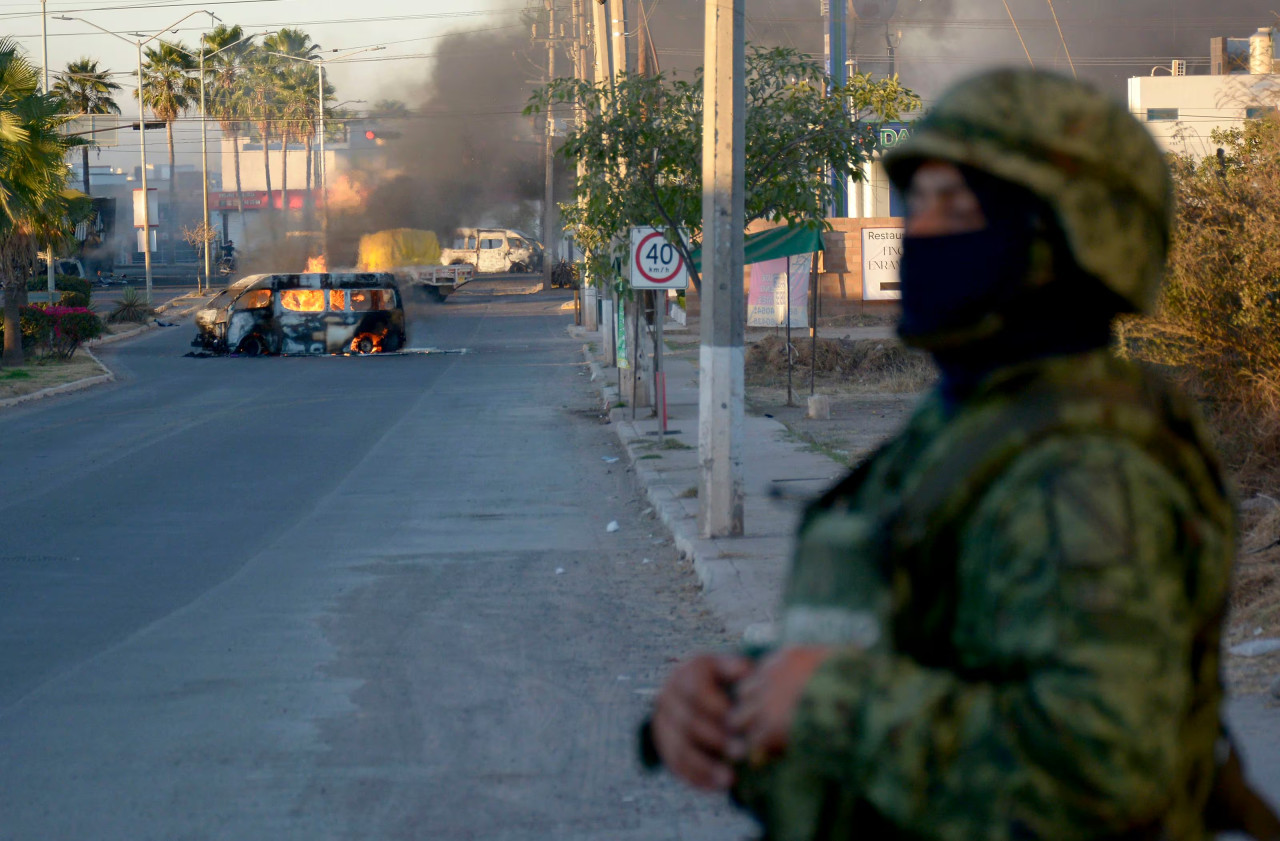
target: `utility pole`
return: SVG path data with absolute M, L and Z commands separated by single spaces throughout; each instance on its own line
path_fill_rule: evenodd
M 613 59 L 610 36 L 609 13 L 603 2 L 596 0 L 593 4 L 593 38 L 595 46 L 595 80 L 597 85 L 604 84 L 612 86 L 613 80 Z M 611 366 L 617 363 L 616 324 L 614 317 L 614 296 L 601 286 L 597 286 L 594 291 L 599 296 L 600 319 L 599 328 L 601 332 L 605 365 Z M 607 281 L 612 289 L 613 277 L 593 279 L 599 284 Z
M 702 285 L 699 408 L 699 531 L 703 538 L 738 536 L 744 533 L 742 454 L 744 379 L 743 254 L 744 245 L 745 87 L 744 32 L 745 0 L 706 0 L 703 153 L 703 281 Z
M 557 215 L 554 200 L 554 147 L 555 125 L 552 108 L 549 104 L 546 110 L 544 164 L 545 170 L 544 175 L 545 179 L 542 221 L 544 248 L 542 272 L 542 291 L 550 289 L 554 255 L 558 253 Z M 544 0 L 548 19 L 548 83 L 556 79 L 556 48 L 555 11 L 554 0 Z
M 846 0 L 823 0 L 822 8 L 826 24 L 824 38 L 826 68 L 830 77 L 832 88 L 843 87 L 847 79 L 847 65 L 848 51 L 846 25 Z M 832 203 L 829 212 L 831 216 L 838 217 L 848 216 L 847 185 L 843 178 L 833 172 L 829 176 L 833 189 Z
M 644 353 L 640 339 L 639 320 L 639 301 L 634 291 L 624 302 L 615 296 L 615 316 L 623 319 L 619 334 L 626 336 L 626 374 L 621 377 L 620 388 L 621 396 L 633 407 L 649 405 L 646 380 L 641 374 L 641 359 Z M 618 80 L 633 70 L 626 43 L 626 33 L 628 29 L 628 17 L 626 11 L 626 0 L 609 0 L 610 12 L 610 36 L 614 78 Z M 625 361 L 620 358 L 617 362 L 620 370 Z
M 47 41 L 47 0 L 41 0 L 42 69 L 42 93 L 48 95 L 50 90 L 49 79 Z M 50 307 L 56 303 L 56 280 L 54 264 L 54 248 L 51 240 L 46 253 L 47 287 Z M 87 171 L 84 176 L 87 183 L 88 177 Z
M 580 81 L 588 81 L 592 79 L 590 58 L 592 51 L 585 7 L 586 0 L 572 0 L 572 11 L 574 26 L 574 48 L 573 52 L 575 75 Z M 584 275 L 579 281 L 574 293 L 578 304 L 579 324 L 588 330 L 598 329 L 594 291 L 587 289 Z M 579 160 L 577 164 L 577 181 L 579 185 L 585 181 L 586 173 L 585 161 Z M 576 115 L 580 127 L 585 119 L 584 109 L 578 104 Z M 571 262 L 577 256 L 572 248 L 568 256 Z

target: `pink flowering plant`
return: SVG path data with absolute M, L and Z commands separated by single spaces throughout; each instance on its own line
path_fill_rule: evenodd
M 70 359 L 81 344 L 98 337 L 104 332 L 104 326 L 98 315 L 86 307 L 52 306 L 43 306 L 43 311 L 48 320 L 48 329 L 46 343 L 49 356 L 56 359 Z

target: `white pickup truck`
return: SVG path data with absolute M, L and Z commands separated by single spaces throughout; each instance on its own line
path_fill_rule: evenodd
M 429 299 L 442 302 L 459 287 L 473 279 L 475 271 L 471 264 L 458 264 L 456 265 L 419 265 L 398 267 L 392 270 L 400 284 L 402 292 L 409 288 L 420 289 Z
M 517 273 L 542 271 L 543 245 L 522 232 L 511 229 L 493 228 L 458 228 L 452 248 L 442 248 L 440 262 L 447 265 L 471 264 L 480 273 Z

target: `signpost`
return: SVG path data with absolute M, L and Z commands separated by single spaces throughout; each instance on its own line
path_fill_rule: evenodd
M 688 271 L 683 258 L 677 248 L 668 241 L 660 229 L 649 227 L 634 227 L 630 233 L 631 252 L 630 267 L 630 282 L 633 289 L 688 289 Z
M 634 290 L 655 290 L 652 310 L 654 314 L 653 386 L 655 406 L 659 406 L 660 435 L 665 435 L 667 430 L 665 376 L 662 367 L 662 334 L 668 289 L 685 290 L 688 286 L 688 269 L 678 249 L 668 241 L 663 231 L 652 227 L 634 227 L 630 233 L 630 283 Z

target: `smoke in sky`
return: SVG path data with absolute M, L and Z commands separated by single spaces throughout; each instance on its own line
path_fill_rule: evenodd
M 388 143 L 390 171 L 370 176 L 364 213 L 340 218 L 334 236 L 352 259 L 358 235 L 383 228 L 411 227 L 435 230 L 444 241 L 456 226 L 493 224 L 535 231 L 543 178 L 541 126 L 520 113 L 535 82 L 545 74 L 546 47 L 530 41 L 529 19 L 517 25 L 441 39 L 433 65 L 424 78 L 370 95 L 403 99 L 411 116 L 386 121 L 384 128 L 400 134 Z M 1035 66 L 1069 72 L 1068 51 L 1080 76 L 1123 98 L 1127 77 L 1146 74 L 1175 58 L 1188 59 L 1188 73 L 1207 72 L 1209 38 L 1220 35 L 1247 37 L 1259 26 L 1275 24 L 1275 16 L 1253 0 L 1216 0 L 1210 9 L 1200 0 L 1053 0 L 1062 34 L 1053 20 L 1049 0 L 1008 0 L 1017 32 L 1001 0 L 849 0 L 849 54 L 857 69 L 879 75 L 896 69 L 907 84 L 929 99 L 954 80 L 992 65 L 1026 65 L 1028 51 Z M 824 53 L 824 34 L 820 0 L 746 0 L 746 36 L 749 44 L 790 46 L 819 57 Z M 702 63 L 704 0 L 650 0 L 645 7 L 662 72 L 685 77 Z M 633 52 L 639 30 L 632 2 L 628 29 Z M 560 160 L 559 199 L 568 196 L 568 173 Z M 569 75 L 572 62 L 563 54 L 558 57 L 558 75 Z

